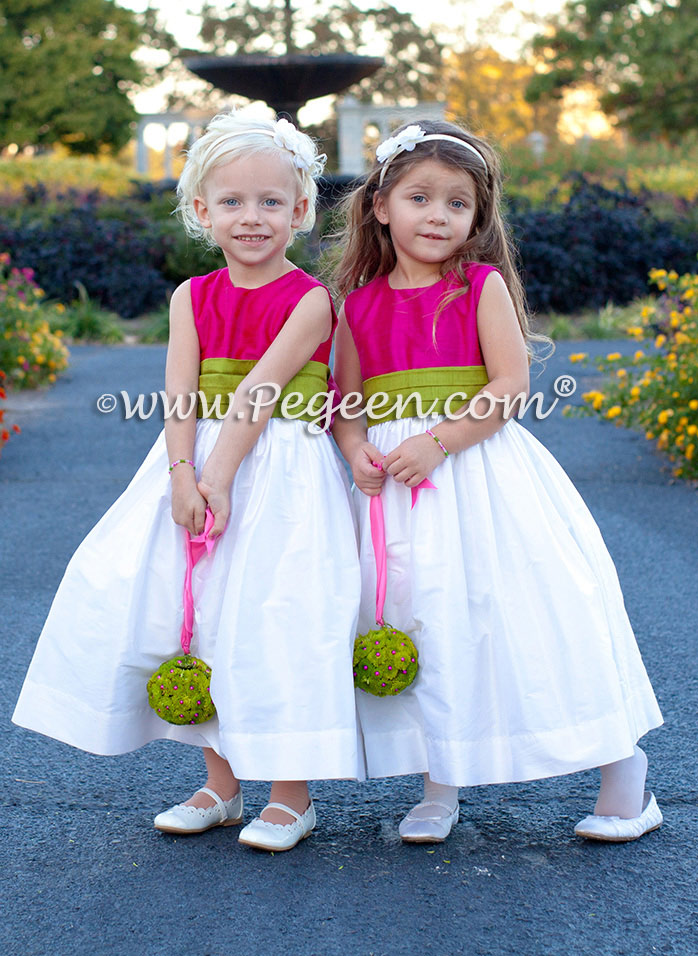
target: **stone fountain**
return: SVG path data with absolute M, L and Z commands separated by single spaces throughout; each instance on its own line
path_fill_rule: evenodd
M 281 55 L 243 54 L 232 56 L 204 55 L 185 59 L 185 65 L 190 71 L 225 92 L 242 95 L 253 100 L 262 100 L 278 114 L 284 115 L 297 125 L 297 112 L 308 100 L 345 90 L 353 84 L 377 71 L 384 63 L 383 58 L 362 56 L 351 54 L 315 54 L 298 51 L 293 41 L 291 0 L 284 0 L 286 54 Z

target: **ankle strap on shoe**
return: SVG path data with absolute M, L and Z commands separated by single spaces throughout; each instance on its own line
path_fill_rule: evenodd
M 223 816 L 223 820 L 227 816 L 223 800 L 216 792 L 211 789 L 207 787 L 202 787 L 198 791 L 206 794 L 213 798 L 217 807 L 221 812 Z
M 299 822 L 301 821 L 301 815 L 291 808 L 285 805 L 278 803 L 273 802 L 267 804 L 264 809 L 278 809 L 288 814 L 293 817 Z

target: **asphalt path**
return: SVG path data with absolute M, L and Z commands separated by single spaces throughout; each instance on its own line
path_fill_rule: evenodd
M 160 346 L 74 347 L 70 369 L 50 391 L 11 395 L 6 416 L 24 429 L 4 448 L 0 462 L 0 609 L 4 640 L 0 733 L 3 788 L 0 857 L 3 893 L 0 952 L 7 956 L 392 956 L 403 954 L 490 956 L 646 956 L 696 956 L 698 949 L 696 716 L 698 712 L 697 659 L 698 496 L 692 487 L 672 480 L 665 462 L 641 436 L 598 420 L 563 418 L 560 403 L 545 420 L 526 422 L 565 467 L 591 508 L 617 565 L 628 610 L 666 722 L 645 738 L 652 787 L 666 818 L 662 829 L 630 844 L 602 845 L 574 838 L 573 824 L 592 808 L 598 783 L 597 771 L 533 783 L 461 789 L 461 821 L 443 846 L 404 846 L 396 825 L 419 795 L 419 778 L 312 784 L 319 822 L 313 836 L 290 853 L 268 855 L 238 845 L 236 828 L 218 828 L 190 839 L 165 836 L 152 829 L 152 816 L 202 784 L 202 759 L 196 749 L 161 741 L 119 758 L 96 757 L 11 725 L 10 716 L 37 638 L 66 563 L 80 540 L 127 484 L 163 424 L 156 416 L 143 422 L 97 411 L 96 401 L 103 393 L 148 393 L 162 388 L 165 352 Z M 533 386 L 552 404 L 554 379 L 570 373 L 579 380 L 575 400 L 594 378 L 566 358 L 578 345 L 562 345 Z M 248 817 L 264 805 L 267 785 L 251 782 L 244 786 Z M 584 343 L 595 351 L 636 348 L 625 343 Z

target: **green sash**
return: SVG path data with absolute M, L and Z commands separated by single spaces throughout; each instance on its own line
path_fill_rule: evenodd
M 205 410 L 200 396 L 197 407 L 197 417 L 223 418 L 229 407 L 229 397 L 258 362 L 254 360 L 244 360 L 224 358 L 208 358 L 201 361 L 199 379 L 199 391 L 205 397 L 208 414 L 204 415 Z M 289 404 L 286 417 L 304 421 L 312 421 L 316 419 L 326 399 L 329 368 L 323 363 L 310 360 L 288 383 L 282 390 L 273 412 L 273 417 L 281 417 L 281 404 L 285 397 L 293 393 L 299 393 L 303 396 Z M 261 394 L 265 402 L 272 397 L 271 389 L 263 389 Z M 302 409 L 307 409 L 311 400 L 318 393 L 324 397 L 315 399 L 310 410 L 299 414 Z M 216 402 L 216 396 L 220 396 L 220 402 Z
M 404 370 L 371 377 L 363 382 L 364 402 L 367 406 L 367 420 L 369 425 L 400 418 L 424 416 L 429 412 L 443 415 L 450 397 L 449 411 L 454 412 L 489 382 L 485 366 L 466 366 L 462 367 L 442 367 Z M 371 397 L 380 394 L 386 397 L 369 402 Z

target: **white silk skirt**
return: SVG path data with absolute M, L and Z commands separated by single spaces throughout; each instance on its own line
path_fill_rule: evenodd
M 230 521 L 212 556 L 203 557 L 194 569 L 192 589 L 196 611 L 191 653 L 212 666 L 211 691 L 218 715 L 204 724 L 179 726 L 163 722 L 149 706 L 145 683 L 160 663 L 180 652 L 185 565 L 184 530 L 173 523 L 166 443 L 162 432 L 126 490 L 82 542 L 65 571 L 29 668 L 13 717 L 15 723 L 95 754 L 116 754 L 131 751 L 155 739 L 166 738 L 213 749 L 226 758 L 241 779 L 294 779 L 355 778 L 363 772 L 357 745 L 356 711 L 351 661 L 359 607 L 360 579 L 355 527 L 347 478 L 328 435 L 310 435 L 303 423 L 273 418 L 239 468 L 232 488 Z M 204 419 L 198 422 L 194 458 L 199 470 L 214 446 L 222 423 Z
M 387 591 L 384 619 L 411 636 L 419 652 L 419 672 L 412 686 L 395 698 L 376 698 L 358 689 L 357 701 L 369 777 L 428 772 L 435 782 L 459 786 L 537 779 L 587 769 L 630 756 L 638 739 L 663 721 L 626 612 L 616 570 L 596 524 L 578 492 L 552 455 L 519 422 L 511 421 L 492 437 L 469 449 L 446 458 L 429 477 L 438 489 L 421 491 L 412 511 L 410 490 L 388 478 L 382 491 L 387 543 Z M 375 567 L 369 524 L 369 498 L 355 490 L 360 523 L 362 578 L 361 634 L 375 626 Z M 407 438 L 443 420 L 435 416 L 428 420 L 409 418 L 370 427 L 369 438 L 385 455 Z

